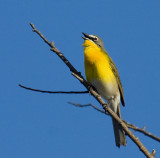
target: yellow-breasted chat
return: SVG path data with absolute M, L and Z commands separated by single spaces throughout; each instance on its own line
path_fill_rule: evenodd
M 118 71 L 113 61 L 105 49 L 101 38 L 95 35 L 88 35 L 85 33 L 82 34 L 85 36 L 81 37 L 84 39 L 83 48 L 84 46 L 84 57 L 85 71 L 86 79 L 108 103 L 109 107 L 121 118 L 120 109 L 120 100 L 122 104 L 124 106 L 125 106 L 123 89 L 122 86 L 119 75 Z M 121 126 L 112 118 L 114 132 L 116 145 L 118 147 L 120 147 L 120 145 L 126 145 L 126 139 L 125 134 Z

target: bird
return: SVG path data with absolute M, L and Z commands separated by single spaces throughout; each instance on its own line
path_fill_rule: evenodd
M 84 59 L 85 73 L 86 79 L 89 84 L 94 87 L 94 88 L 100 95 L 103 98 L 107 101 L 109 107 L 121 118 L 120 107 L 120 101 L 124 107 L 125 106 L 124 95 L 124 94 L 119 74 L 117 68 L 112 59 L 107 52 L 104 47 L 103 41 L 102 40 L 99 36 L 95 35 L 89 35 L 85 33 L 82 32 L 83 36 L 82 37 L 84 40 L 83 46 L 84 50 Z M 126 138 L 125 133 L 123 129 L 119 123 L 113 118 L 112 119 L 116 146 L 120 148 L 121 145 L 126 146 Z

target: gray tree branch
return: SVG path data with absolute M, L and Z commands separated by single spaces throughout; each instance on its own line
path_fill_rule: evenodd
M 136 126 L 135 125 L 128 122 L 124 120 L 123 121 L 126 125 L 127 127 L 135 131 L 137 131 L 155 140 L 159 142 L 160 142 L 160 137 L 158 137 L 146 131 L 146 127 L 145 126 L 142 128 L 140 128 Z M 70 102 L 68 102 L 68 103 L 77 107 L 91 107 L 99 112 L 104 113 L 102 114 L 108 115 L 108 113 L 105 113 L 105 111 L 90 103 L 88 104 L 82 104 Z
M 55 47 L 54 42 L 49 42 L 35 27 L 31 22 L 30 24 L 33 30 L 33 32 L 36 32 L 44 41 L 46 43 L 50 46 L 51 50 L 52 51 L 57 54 L 59 58 L 63 61 L 70 70 L 72 73 L 72 75 L 76 77 L 80 82 L 90 93 L 101 105 L 105 111 L 106 112 L 118 122 L 122 127 L 125 132 L 133 141 L 139 148 L 146 157 L 150 158 L 154 158 L 155 156 L 155 150 L 152 151 L 152 153 L 149 152 L 146 147 L 142 144 L 138 138 L 134 136 L 134 135 L 128 128 L 124 122 L 111 110 L 103 100 L 99 94 L 95 91 L 94 90 L 87 82 L 81 74 L 81 73 L 76 70 L 72 65 L 64 56 L 59 50 Z

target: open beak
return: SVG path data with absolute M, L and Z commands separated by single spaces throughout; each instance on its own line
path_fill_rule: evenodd
M 85 36 L 83 37 L 82 35 L 82 37 L 84 40 L 89 39 L 90 39 L 90 36 L 83 32 L 81 33 Z

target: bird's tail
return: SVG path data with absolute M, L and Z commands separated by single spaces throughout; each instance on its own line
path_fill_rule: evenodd
M 114 132 L 115 138 L 115 142 L 117 147 L 120 147 L 120 145 L 126 146 L 126 138 L 125 133 L 122 128 L 120 124 L 113 118 L 112 119 Z M 117 114 L 121 119 L 120 108 L 120 104 L 117 108 Z

